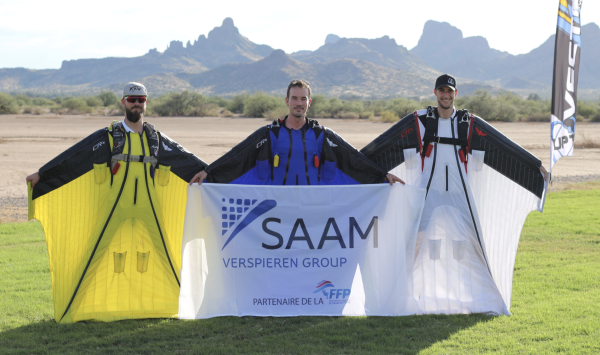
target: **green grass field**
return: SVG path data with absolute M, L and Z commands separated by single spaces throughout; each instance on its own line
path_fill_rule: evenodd
M 385 353 L 466 354 L 500 352 L 507 354 L 540 354 L 547 353 L 600 354 L 600 202 L 600 189 L 563 191 L 548 194 L 544 214 L 531 213 L 524 227 L 516 260 L 511 311 L 514 315 L 493 317 L 481 315 L 385 317 L 311 317 L 281 318 L 227 317 L 193 321 L 159 319 L 108 323 L 83 322 L 70 325 L 58 325 L 53 319 L 53 309 L 47 251 L 41 227 L 38 222 L 7 224 L 0 224 L 0 354 L 76 353 L 99 354 L 128 353 L 214 354 L 245 353 L 295 353 L 334 354 Z

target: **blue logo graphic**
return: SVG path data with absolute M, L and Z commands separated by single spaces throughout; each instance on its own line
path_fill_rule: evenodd
M 257 199 L 239 199 L 229 198 L 229 204 L 222 207 L 223 214 L 222 215 L 222 235 L 225 235 L 228 231 L 228 229 L 235 225 L 237 220 L 253 206 L 255 206 L 241 221 L 235 228 L 223 246 L 222 251 L 230 242 L 230 241 L 246 227 L 256 219 L 277 206 L 277 202 L 274 200 L 265 200 L 256 205 Z M 228 200 L 223 197 L 222 202 L 226 202 Z

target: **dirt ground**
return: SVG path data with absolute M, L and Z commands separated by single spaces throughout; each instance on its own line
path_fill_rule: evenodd
M 27 216 L 27 191 L 25 181 L 27 175 L 36 171 L 43 165 L 57 155 L 96 130 L 108 126 L 112 120 L 121 118 L 115 117 L 56 115 L 47 114 L 38 116 L 32 115 L 0 115 L 0 222 L 25 221 Z M 208 163 L 215 160 L 259 127 L 268 123 L 265 119 L 228 118 L 166 117 L 148 117 L 148 121 L 153 123 L 160 130 Z M 553 189 L 560 189 L 563 185 L 579 182 L 600 180 L 600 148 L 576 149 L 573 157 L 562 158 L 553 169 Z M 550 127 L 548 123 L 493 123 L 495 127 L 542 160 L 545 167 L 549 168 L 549 131 Z M 357 148 L 361 148 L 389 128 L 392 124 L 359 120 L 319 119 L 320 123 L 332 129 Z M 584 137 L 600 142 L 600 124 L 586 123 L 577 124 L 577 137 Z

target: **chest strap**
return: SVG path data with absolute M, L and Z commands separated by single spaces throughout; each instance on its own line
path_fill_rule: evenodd
M 126 142 L 126 132 L 121 121 L 114 120 L 111 124 L 111 132 L 113 139 L 111 162 L 111 171 L 113 171 L 118 161 L 133 162 L 151 163 L 153 168 L 156 168 L 158 161 L 157 157 L 159 149 L 159 137 L 153 125 L 147 122 L 144 123 L 144 129 L 149 146 L 149 150 L 150 156 L 138 156 L 123 154 L 123 150 Z
M 431 151 L 431 143 L 445 144 L 459 146 L 461 147 L 459 154 L 462 162 L 465 164 L 468 156 L 469 134 L 469 130 L 471 121 L 471 116 L 466 109 L 457 111 L 456 116 L 458 122 L 457 127 L 458 133 L 457 131 L 458 138 L 446 138 L 438 136 L 438 128 L 439 116 L 437 111 L 437 107 L 429 106 L 427 109 L 427 114 L 425 120 L 425 134 L 423 140 L 423 145 L 421 151 L 421 155 L 423 158 L 430 155 Z
M 123 154 L 119 154 L 117 155 L 113 155 L 111 159 L 111 161 L 137 162 L 147 163 L 151 163 L 154 167 L 158 160 L 156 157 L 148 156 L 142 156 Z

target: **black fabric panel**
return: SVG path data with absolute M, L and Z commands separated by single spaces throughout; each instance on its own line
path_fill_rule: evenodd
M 413 112 L 403 118 L 389 129 L 363 148 L 360 150 L 363 154 L 386 171 L 390 171 L 404 162 L 404 154 L 402 150 L 412 148 L 418 149 L 419 145 L 418 126 L 417 128 Z
M 208 173 L 207 181 L 211 183 L 229 183 L 243 175 L 256 166 L 256 160 L 269 160 L 268 147 L 270 144 L 269 129 L 265 126 L 260 128 L 224 155 L 208 166 L 205 171 Z
M 109 163 L 111 155 L 108 136 L 108 130 L 105 128 L 95 132 L 74 145 L 53 159 L 42 167 L 39 171 L 40 179 L 33 189 L 32 199 L 36 199 L 78 178 L 93 169 L 93 164 Z
M 522 147 L 501 133 L 481 118 L 474 116 L 474 123 L 471 135 L 470 154 L 474 150 L 480 150 L 485 151 L 484 163 L 524 188 L 541 198 L 544 190 L 544 178 L 540 171 L 541 161 Z
M 158 164 L 165 166 L 171 166 L 170 171 L 188 183 L 192 179 L 194 175 L 206 168 L 208 164 L 161 132 L 158 132 L 160 139 L 158 157 Z
M 386 175 L 387 171 L 375 164 L 362 153 L 344 140 L 332 130 L 325 128 L 324 146 L 322 160 L 332 161 L 336 161 L 336 167 L 353 179 L 362 184 L 373 184 L 383 182 Z M 328 139 L 337 146 L 333 147 L 329 144 Z

